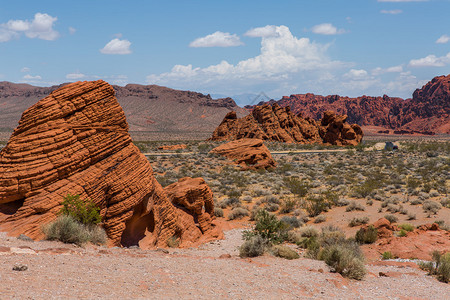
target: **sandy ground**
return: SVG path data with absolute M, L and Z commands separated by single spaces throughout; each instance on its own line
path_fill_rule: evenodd
M 109 248 L 93 246 L 79 247 L 50 241 L 34 242 L 22 241 L 0 232 L 0 299 L 53 299 L 57 298 L 108 299 L 211 299 L 215 298 L 224 299 L 450 299 L 450 285 L 439 282 L 410 263 L 403 264 L 384 262 L 367 265 L 368 273 L 363 281 L 349 280 L 329 271 L 328 267 L 322 262 L 303 258 L 291 261 L 267 255 L 250 259 L 241 259 L 238 255 L 238 246 L 242 243 L 241 236 L 242 229 L 233 229 L 226 232 L 226 239 L 206 244 L 194 249 L 143 250 L 136 248 Z M 24 271 L 14 271 L 13 267 L 18 264 L 26 265 L 28 269 Z M 380 272 L 388 276 L 379 276 Z

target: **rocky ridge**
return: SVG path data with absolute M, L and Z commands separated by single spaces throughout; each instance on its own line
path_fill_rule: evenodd
M 254 107 L 251 114 L 242 118 L 238 118 L 235 112 L 231 112 L 226 115 L 222 122 L 215 130 L 210 140 L 224 141 L 227 140 L 236 140 L 244 138 L 254 138 L 264 140 L 277 141 L 291 143 L 322 143 L 341 146 L 346 145 L 356 145 L 361 142 L 363 135 L 361 128 L 355 124 L 351 125 L 346 123 L 347 115 L 341 116 L 329 111 L 325 112 L 321 121 L 316 121 L 308 117 L 304 118 L 291 112 L 290 107 L 282 107 L 275 103 L 271 105 L 267 104 Z
M 92 82 L 79 82 L 67 85 L 53 92 L 25 111 L 7 145 L 0 153 L 0 229 L 14 235 L 24 234 L 35 239 L 43 238 L 41 226 L 54 220 L 59 213 L 63 199 L 68 194 L 79 194 L 82 199 L 91 199 L 101 210 L 102 221 L 111 245 L 139 245 L 143 247 L 166 246 L 168 238 L 177 237 L 181 246 L 190 245 L 198 241 L 223 237 L 221 230 L 214 225 L 210 209 L 204 213 L 192 209 L 189 203 L 194 202 L 190 197 L 191 192 L 201 195 L 202 203 L 210 208 L 212 201 L 212 193 L 202 179 L 184 179 L 170 187 L 170 193 L 165 191 L 153 176 L 153 171 L 148 161 L 131 141 L 124 112 L 114 96 L 114 89 L 106 82 L 99 80 Z M 177 198 L 184 196 L 186 200 L 173 205 L 171 195 L 178 191 Z M 198 217 L 203 220 L 201 226 L 197 221 Z
M 348 116 L 348 122 L 357 124 L 361 126 L 378 126 L 395 131 L 399 134 L 406 133 L 424 133 L 424 134 L 441 133 L 450 134 L 450 75 L 435 77 L 420 89 L 416 89 L 412 98 L 405 100 L 401 98 L 384 95 L 380 97 L 363 96 L 355 98 L 345 97 L 337 95 L 322 96 L 309 93 L 305 94 L 294 94 L 289 96 L 285 96 L 281 99 L 277 101 L 272 100 L 267 103 L 271 104 L 276 103 L 282 107 L 289 106 L 296 115 L 300 113 L 305 117 L 309 117 L 316 120 L 320 119 L 323 113 L 328 110 L 334 111 L 338 114 L 344 114 Z M 246 106 L 250 111 L 255 106 Z M 268 102 L 262 102 L 257 105 L 261 105 Z

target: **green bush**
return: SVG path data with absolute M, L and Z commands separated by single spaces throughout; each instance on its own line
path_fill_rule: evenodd
M 88 242 L 91 242 L 95 244 L 105 244 L 107 239 L 106 234 L 102 228 L 98 226 L 92 225 L 86 225 L 79 222 L 69 215 L 61 215 L 53 222 L 48 224 L 43 227 L 43 231 L 45 235 L 47 240 L 58 240 L 64 243 L 71 243 L 76 244 L 80 246 Z
M 307 194 L 310 187 L 306 182 L 298 180 L 297 178 L 291 177 L 285 177 L 284 179 L 284 183 L 286 187 L 290 189 L 292 193 L 300 197 L 304 197 Z
M 364 264 L 364 258 L 358 246 L 350 243 L 342 243 L 329 246 L 324 248 L 319 257 L 326 262 L 325 263 L 331 267 L 333 271 L 338 273 L 345 277 L 351 278 L 352 279 L 361 280 L 364 276 L 366 272 Z
M 265 210 L 259 210 L 255 217 L 256 222 L 253 232 L 272 243 L 279 243 L 283 241 L 287 238 L 287 231 L 289 227 L 286 223 L 279 221 L 275 215 L 271 214 Z
M 63 206 L 60 212 L 64 215 L 68 215 L 77 221 L 81 223 L 86 225 L 93 224 L 97 224 L 101 222 L 100 208 L 96 206 L 94 202 L 88 199 L 84 200 L 80 200 L 80 195 L 75 195 L 67 194 L 62 203 Z
M 387 252 L 383 252 L 382 256 L 383 260 L 392 259 L 394 258 L 393 254 L 389 251 L 385 251 Z
M 400 224 L 398 227 L 408 232 L 412 232 L 415 228 L 413 225 L 406 223 L 404 224 Z
M 311 196 L 306 199 L 304 203 L 304 207 L 307 212 L 309 217 L 315 217 L 319 215 L 321 213 L 325 211 L 329 208 L 329 205 L 327 201 L 322 197 L 313 197 Z
M 267 240 L 263 238 L 259 235 L 256 235 L 251 237 L 242 244 L 239 250 L 239 256 L 242 257 L 254 257 L 263 255 L 267 246 L 268 242 Z
M 290 260 L 294 259 L 298 259 L 300 257 L 298 253 L 294 250 L 286 246 L 282 245 L 276 245 L 271 248 L 271 251 L 275 256 L 283 258 Z
M 371 225 L 366 228 L 360 228 L 357 232 L 355 236 L 355 239 L 358 243 L 363 244 L 369 244 L 374 243 L 377 239 L 377 229 L 373 226 Z
M 450 252 L 445 254 L 441 254 L 440 252 L 435 250 L 432 254 L 433 262 L 420 262 L 419 264 L 420 268 L 426 270 L 429 275 L 433 275 L 437 276 L 438 280 L 446 283 L 450 283 Z

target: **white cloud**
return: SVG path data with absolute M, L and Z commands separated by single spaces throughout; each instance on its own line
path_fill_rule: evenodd
M 147 82 L 153 84 L 167 85 L 175 88 L 200 90 L 211 89 L 218 93 L 225 93 L 229 91 L 234 93 L 249 92 L 250 89 L 264 89 L 267 93 L 271 89 L 277 89 L 286 93 L 286 88 L 293 89 L 301 84 L 307 77 L 320 79 L 327 78 L 329 72 L 346 67 L 345 63 L 331 60 L 326 53 L 329 45 L 316 43 L 307 38 L 298 38 L 292 35 L 288 27 L 284 26 L 270 26 L 252 29 L 247 32 L 248 36 L 261 36 L 261 46 L 259 55 L 231 64 L 224 60 L 217 64 L 202 68 L 189 65 L 175 65 L 170 72 L 159 74 L 154 74 L 147 76 Z
M 444 44 L 449 42 L 450 40 L 450 36 L 445 34 L 441 36 L 436 42 L 436 43 L 440 44 Z
M 311 29 L 313 33 L 327 35 L 333 35 L 345 33 L 345 30 L 341 29 L 338 29 L 330 23 L 324 23 L 322 24 L 316 25 L 311 28 L 313 29 Z
M 14 38 L 18 38 L 23 33 L 26 37 L 31 38 L 37 38 L 45 40 L 55 40 L 60 36 L 58 32 L 54 30 L 54 24 L 57 20 L 57 18 L 44 13 L 36 13 L 32 21 L 24 20 L 10 20 L 6 23 L 0 25 L 0 42 L 6 42 Z
M 227 32 L 216 31 L 212 34 L 196 39 L 189 44 L 189 47 L 231 47 L 243 45 L 239 37 L 235 34 L 231 34 Z
M 72 35 L 76 33 L 76 29 L 72 27 L 69 27 L 69 33 Z
M 399 9 L 394 9 L 396 10 L 381 10 L 380 12 L 384 14 L 390 14 L 394 15 L 402 13 L 403 11 Z
M 122 55 L 129 54 L 131 53 L 130 47 L 132 43 L 127 40 L 121 40 L 117 38 L 115 38 L 109 42 L 103 47 L 105 48 L 100 49 L 100 52 L 104 54 L 118 54 Z
M 74 73 L 70 73 L 66 75 L 66 79 L 72 79 L 70 80 L 76 79 L 80 79 L 86 77 L 86 75 L 78 72 Z
M 414 67 L 441 67 L 445 66 L 450 63 L 450 52 L 444 56 L 438 57 L 434 55 L 429 55 L 423 58 L 410 60 L 409 65 L 409 66 Z
M 31 70 L 31 69 L 27 67 L 23 67 L 21 70 L 21 72 L 26 73 L 30 72 Z
M 278 36 L 277 30 L 277 26 L 271 25 L 266 25 L 268 26 L 253 28 L 249 30 L 244 34 L 245 36 L 254 37 L 274 37 Z
M 42 78 L 42 77 L 38 75 L 34 76 L 33 76 L 29 74 L 28 74 L 24 76 L 23 75 L 23 79 L 35 81 L 33 80 L 41 80 Z
M 345 78 L 348 78 L 354 80 L 366 79 L 368 75 L 368 73 L 366 70 L 360 69 L 351 69 L 345 74 L 344 75 Z
M 403 72 L 403 66 L 399 65 L 397 66 L 395 66 L 386 68 L 382 68 L 378 67 L 374 69 L 371 71 L 372 75 L 379 75 L 387 73 L 398 73 Z

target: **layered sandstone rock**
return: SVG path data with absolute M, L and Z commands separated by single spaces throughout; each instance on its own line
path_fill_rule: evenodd
M 256 139 L 245 138 L 233 141 L 221 145 L 211 150 L 210 153 L 222 155 L 233 161 L 235 163 L 242 166 L 244 170 L 245 169 L 266 169 L 275 167 L 276 163 L 273 159 L 267 147 L 266 147 L 261 139 Z
M 325 112 L 321 122 L 317 122 L 310 118 L 303 118 L 299 115 L 294 115 L 291 111 L 289 107 L 281 107 L 276 103 L 272 105 L 267 104 L 255 107 L 250 115 L 242 118 L 238 119 L 235 113 L 231 112 L 227 114 L 222 122 L 215 130 L 210 140 L 236 140 L 244 138 L 255 138 L 264 140 L 277 141 L 291 143 L 325 143 L 335 145 L 356 145 L 361 142 L 363 135 L 361 128 L 357 124 L 350 125 L 346 123 L 347 116 L 343 116 L 337 115 L 331 112 Z
M 301 113 L 303 116 L 312 118 L 316 120 L 320 119 L 325 111 L 333 111 L 338 114 L 347 115 L 349 123 L 356 123 L 361 126 L 377 126 L 395 130 L 397 134 L 407 134 L 420 133 L 424 134 L 439 133 L 450 133 L 450 75 L 445 76 L 438 76 L 434 78 L 420 89 L 418 89 L 413 93 L 413 97 L 405 100 L 400 98 L 384 95 L 381 97 L 362 96 L 353 98 L 336 95 L 322 96 L 309 93 L 305 94 L 295 94 L 283 97 L 277 101 L 272 100 L 266 103 L 272 104 L 276 103 L 282 107 L 289 106 L 294 113 Z M 245 106 L 250 110 L 256 106 Z M 266 104 L 262 102 L 257 105 L 259 106 Z
M 92 82 L 79 82 L 67 85 L 53 92 L 25 111 L 7 145 L 0 153 L 0 231 L 7 231 L 12 235 L 24 234 L 35 239 L 43 238 L 41 226 L 54 220 L 59 213 L 64 196 L 68 194 L 79 194 L 82 199 L 89 198 L 100 207 L 103 224 L 111 245 L 136 245 L 145 237 L 147 246 L 165 246 L 168 238 L 175 236 L 187 236 L 190 229 L 180 219 L 179 210 L 172 204 L 164 191 L 155 178 L 150 164 L 131 141 L 124 112 L 114 96 L 114 89 L 107 83 L 101 80 Z

